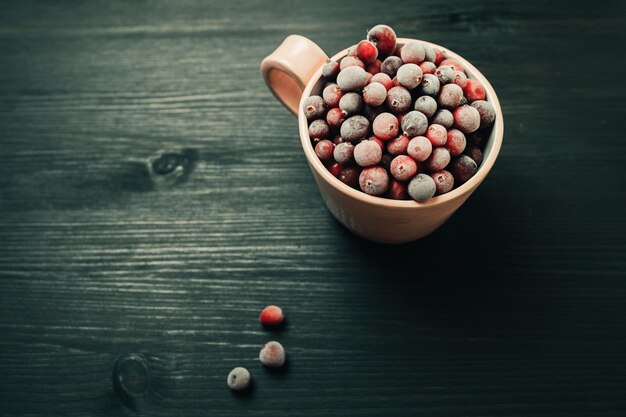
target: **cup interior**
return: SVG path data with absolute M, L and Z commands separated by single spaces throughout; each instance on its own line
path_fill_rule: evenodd
M 468 61 L 459 55 L 442 46 L 421 40 L 417 40 L 440 50 L 446 58 L 453 58 L 457 60 L 463 65 L 468 79 L 474 79 L 480 82 L 485 89 L 487 101 L 491 102 L 496 112 L 496 118 L 490 134 L 483 149 L 483 161 L 474 176 L 463 184 L 447 193 L 435 196 L 423 204 L 413 200 L 395 200 L 382 197 L 372 196 L 346 185 L 330 173 L 316 155 L 308 135 L 308 121 L 301 110 L 304 100 L 311 95 L 321 95 L 326 82 L 323 78 L 321 72 L 321 67 L 316 71 L 305 88 L 300 102 L 298 115 L 301 143 L 310 166 L 325 180 L 338 190 L 354 198 L 376 205 L 403 207 L 415 207 L 436 205 L 456 198 L 474 189 L 486 176 L 493 166 L 501 147 L 503 136 L 503 117 L 500 104 L 494 89 L 485 77 Z M 347 55 L 347 48 L 329 59 L 338 61 Z M 415 39 L 399 38 L 397 44 L 402 45 Z

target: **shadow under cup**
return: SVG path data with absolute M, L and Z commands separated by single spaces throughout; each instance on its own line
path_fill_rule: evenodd
M 430 234 L 445 222 L 467 199 L 485 178 L 493 166 L 498 155 L 503 140 L 503 118 L 501 108 L 495 92 L 489 82 L 474 66 L 457 54 L 436 44 L 420 41 L 429 44 L 443 52 L 446 58 L 456 58 L 464 67 L 468 78 L 478 80 L 485 87 L 486 99 L 493 105 L 496 112 L 496 119 L 483 151 L 483 161 L 475 175 L 465 183 L 445 194 L 434 197 L 423 204 L 412 200 L 395 200 L 368 195 L 345 184 L 331 174 L 316 155 L 308 134 L 308 122 L 301 108 L 305 99 L 312 95 L 321 95 L 326 82 L 321 75 L 322 64 L 311 71 L 302 94 L 297 111 L 301 144 L 317 185 L 328 208 L 341 224 L 357 235 L 369 240 L 384 243 L 403 243 L 413 241 Z M 331 57 L 337 62 L 346 55 L 347 49 Z M 319 51 L 319 47 L 306 38 L 298 37 L 297 42 L 307 42 Z M 399 38 L 397 44 L 403 44 L 414 39 Z

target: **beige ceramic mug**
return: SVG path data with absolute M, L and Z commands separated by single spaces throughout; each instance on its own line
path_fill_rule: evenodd
M 307 119 L 301 109 L 303 100 L 311 95 L 320 95 L 325 83 L 321 75 L 321 68 L 328 58 L 318 45 L 306 38 L 298 35 L 291 35 L 272 53 L 261 62 L 261 71 L 267 84 L 278 100 L 298 118 L 301 145 L 318 187 L 329 210 L 342 224 L 354 233 L 369 240 L 386 243 L 402 243 L 418 239 L 432 232 L 445 222 L 466 200 L 485 178 L 493 166 L 500 150 L 503 138 L 503 116 L 497 96 L 487 79 L 470 63 L 458 55 L 438 45 L 429 44 L 442 51 L 447 58 L 454 58 L 461 62 L 469 78 L 477 80 L 484 86 L 488 100 L 495 107 L 496 117 L 492 131 L 484 150 L 484 159 L 475 175 L 459 187 L 445 194 L 436 196 L 424 203 L 405 200 L 395 200 L 368 195 L 345 184 L 331 174 L 317 157 L 309 140 Z M 337 61 L 346 56 L 346 49 L 330 58 Z M 398 45 L 413 40 L 399 38 Z

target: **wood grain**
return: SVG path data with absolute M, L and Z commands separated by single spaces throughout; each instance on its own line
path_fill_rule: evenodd
M 613 416 L 626 415 L 626 175 L 622 129 L 626 90 L 618 75 L 625 60 L 626 17 L 620 2 L 418 2 L 250 2 L 238 3 L 183 1 L 6 2 L 0 15 L 0 403 L 0 416 L 53 416 L 244 416 Z M 379 22 L 392 23 L 399 34 L 444 44 L 473 62 L 493 82 L 505 114 L 505 140 L 498 162 L 487 180 L 454 217 L 432 236 L 405 246 L 382 246 L 357 239 L 342 228 L 325 209 L 300 149 L 295 120 L 273 98 L 259 76 L 259 63 L 288 33 L 307 35 L 330 54 L 362 38 L 367 28 Z M 116 359 L 128 353 L 142 353 L 151 367 L 151 394 L 134 410 L 122 403 L 112 387 L 112 372 Z M 268 373 L 256 360 L 261 343 L 276 338 L 288 349 L 288 369 L 282 373 Z M 248 366 L 255 382 L 250 395 L 237 398 L 226 388 L 225 377 L 233 366 Z M 289 322 L 281 332 L 267 332 L 256 323 L 259 310 L 269 302 L 283 306 Z M 154 174 L 150 163 L 166 152 L 184 156 L 184 170 L 167 175 Z

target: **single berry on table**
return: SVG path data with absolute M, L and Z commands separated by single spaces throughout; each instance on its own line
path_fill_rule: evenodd
M 285 363 L 286 357 L 285 351 L 283 346 L 279 342 L 275 341 L 270 341 L 262 346 L 259 355 L 259 359 L 263 365 L 270 367 L 280 367 Z
M 262 325 L 267 326 L 274 326 L 278 325 L 282 323 L 284 319 L 284 315 L 283 311 L 280 307 L 273 305 L 269 305 L 262 310 L 260 314 L 259 319 Z
M 227 384 L 230 389 L 234 391 L 242 391 L 248 388 L 251 380 L 251 376 L 249 372 L 246 368 L 240 367 L 235 367 L 228 375 L 227 380 Z

